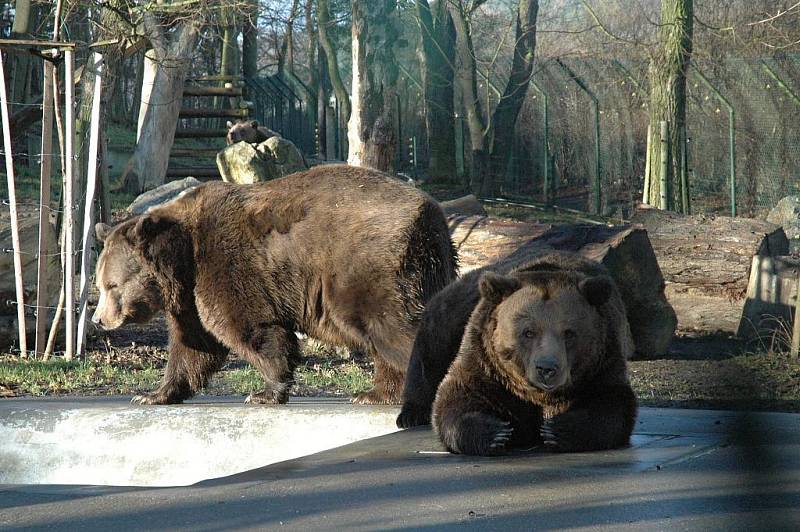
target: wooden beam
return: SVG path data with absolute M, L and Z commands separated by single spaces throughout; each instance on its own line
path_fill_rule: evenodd
M 227 136 L 227 129 L 201 128 L 181 128 L 176 130 L 175 134 L 175 138 L 223 138 Z
M 62 42 L 38 40 L 20 39 L 0 39 L 0 47 L 5 46 L 35 47 L 42 48 L 74 49 L 76 47 L 76 43 L 68 42 Z
M 35 350 L 35 354 L 44 354 L 46 346 L 49 316 L 49 290 L 47 269 L 49 260 L 49 235 L 51 200 L 51 189 L 53 146 L 52 140 L 54 111 L 53 96 L 53 63 L 44 60 L 44 82 L 41 139 L 41 152 L 39 210 L 39 226 L 37 272 L 37 284 Z
M 220 150 L 213 148 L 173 148 L 170 153 L 170 157 L 205 158 L 215 158 L 217 154 Z
M 190 85 L 192 86 L 185 86 L 183 92 L 183 96 L 216 96 L 241 97 L 243 93 L 243 89 L 240 87 L 234 87 L 230 88 L 226 87 L 219 87 Z
M 93 60 L 96 70 L 91 113 L 87 179 L 82 238 L 83 243 L 79 293 L 79 313 L 77 337 L 77 356 L 85 355 L 85 349 L 89 285 L 89 279 L 91 275 L 94 238 L 94 202 L 97 185 L 97 165 L 99 142 L 100 101 L 101 97 L 103 65 L 102 54 L 94 52 Z
M 7 183 L 9 198 L 11 232 L 12 238 L 13 260 L 15 275 L 15 285 L 20 351 L 24 359 L 27 355 L 26 329 L 24 307 L 24 293 L 23 278 L 16 197 L 15 192 L 15 179 L 13 161 L 13 154 L 10 129 L 10 124 L 3 59 L 0 53 L 0 113 L 2 117 L 2 127 Z
M 182 108 L 179 114 L 179 118 L 202 118 L 206 117 L 221 118 L 229 117 L 230 118 L 246 118 L 250 112 L 246 109 L 225 109 L 203 108 Z

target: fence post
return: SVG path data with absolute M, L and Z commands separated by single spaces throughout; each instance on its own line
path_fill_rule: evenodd
M 455 130 L 455 146 L 456 168 L 457 175 L 459 179 L 463 179 L 465 174 L 464 139 L 464 135 L 463 118 L 456 113 L 454 122 Z
M 24 299 L 23 277 L 19 233 L 12 146 L 5 75 L 2 53 L 0 53 L 0 111 L 2 115 L 2 126 L 4 153 L 9 199 L 13 260 L 15 275 L 15 285 L 20 353 L 22 358 L 27 357 L 27 346 Z
M 669 195 L 667 190 L 668 182 L 669 135 L 667 121 L 660 121 L 660 170 L 659 174 L 660 180 L 660 209 L 665 210 L 669 210 Z
M 77 337 L 77 352 L 79 356 L 85 355 L 85 349 L 88 294 L 89 290 L 88 284 L 92 265 L 91 257 L 93 252 L 94 234 L 94 201 L 97 185 L 97 162 L 99 131 L 100 102 L 102 85 L 103 57 L 100 53 L 94 52 L 92 62 L 95 72 L 91 116 L 90 135 L 86 190 L 86 201 L 84 212 L 82 247 L 82 259 L 80 281 L 79 304 L 79 315 Z
M 601 185 L 600 144 L 599 102 L 596 96 L 578 76 L 560 59 L 555 60 L 565 71 L 574 82 L 578 85 L 580 89 L 590 97 L 594 113 L 594 136 L 595 144 L 594 148 L 595 162 L 594 169 L 593 200 L 593 209 L 595 214 L 599 214 L 601 210 Z
M 74 320 L 75 316 L 74 279 L 74 189 L 74 169 L 75 165 L 74 150 L 75 125 L 74 118 L 74 52 L 70 50 L 64 50 L 65 66 L 65 163 L 64 204 L 65 258 L 65 332 L 66 336 L 65 349 L 65 360 L 72 360 L 75 352 L 75 343 Z
M 691 212 L 688 173 L 687 143 L 686 126 L 685 122 L 679 127 L 680 159 L 680 175 L 681 189 L 682 211 L 683 215 L 689 215 Z
M 737 215 L 736 204 L 736 197 L 737 193 L 736 186 L 735 145 L 735 112 L 732 105 L 708 79 L 696 65 L 693 65 L 696 73 L 700 79 L 726 108 L 728 110 L 729 122 L 728 132 L 729 142 L 730 190 L 730 209 L 732 218 Z
M 530 84 L 534 89 L 542 98 L 543 128 L 543 185 L 542 185 L 545 204 L 549 207 L 553 202 L 553 195 L 551 189 L 549 161 L 549 105 L 548 96 L 534 81 Z

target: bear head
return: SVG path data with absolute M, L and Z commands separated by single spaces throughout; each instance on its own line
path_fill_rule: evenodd
M 510 277 L 489 272 L 482 276 L 479 287 L 483 305 L 488 305 L 491 310 L 483 314 L 488 317 L 481 332 L 483 347 L 492 365 L 512 391 L 524 398 L 535 400 L 548 396 L 559 396 L 597 372 L 602 365 L 608 332 L 602 308 L 615 290 L 612 279 L 605 276 L 589 276 L 573 271 L 518 272 Z
M 259 125 L 258 121 L 254 120 L 240 120 L 235 123 L 228 121 L 227 124 L 228 131 L 226 137 L 226 142 L 230 145 L 242 141 L 253 144 L 260 143 L 274 136 L 278 136 L 278 134 L 268 128 Z
M 143 323 L 149 321 L 155 313 L 176 299 L 177 286 L 183 286 L 187 280 L 194 273 L 191 252 L 187 244 L 185 236 L 174 220 L 148 213 L 128 220 L 112 228 L 99 222 L 95 228 L 97 239 L 103 243 L 103 249 L 98 259 L 95 278 L 100 297 L 91 321 L 105 329 L 114 329 L 129 323 Z

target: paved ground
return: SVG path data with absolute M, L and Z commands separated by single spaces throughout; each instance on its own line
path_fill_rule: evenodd
M 604 530 L 800 530 L 800 415 L 657 409 L 643 408 L 631 448 L 609 452 L 558 455 L 536 450 L 498 458 L 472 458 L 445 454 L 428 428 L 401 432 L 183 488 L 125 488 L 82 486 L 0 486 L 0 530 L 149 530 L 292 529 L 296 530 L 433 529 L 466 528 L 480 530 L 595 529 Z

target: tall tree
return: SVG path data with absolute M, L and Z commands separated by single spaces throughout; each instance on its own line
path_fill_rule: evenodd
M 318 7 L 317 18 L 319 34 L 319 43 L 325 53 L 328 73 L 334 92 L 339 103 L 343 120 L 348 120 L 351 114 L 351 101 L 341 76 L 335 48 L 330 34 L 330 30 L 334 24 L 331 20 L 330 15 L 330 8 L 328 0 L 318 0 Z
M 258 69 L 258 34 L 257 25 L 259 9 L 259 4 L 258 0 L 248 0 L 245 11 L 242 34 L 243 34 L 242 47 L 242 73 L 244 78 L 248 79 L 257 77 Z
M 496 193 L 508 166 L 516 121 L 527 91 L 533 71 L 536 39 L 536 24 L 538 13 L 538 0 L 518 0 L 515 22 L 515 41 L 510 74 L 501 97 L 490 118 L 486 119 L 477 90 L 477 69 L 470 18 L 476 8 L 485 2 L 480 0 L 468 3 L 463 0 L 452 0 L 449 4 L 449 9 L 454 22 L 457 38 L 457 76 L 468 125 L 472 155 L 471 177 L 473 190 L 482 195 Z
M 397 115 L 396 90 L 399 70 L 395 58 L 394 46 L 398 35 L 396 26 L 397 10 L 397 0 L 352 0 L 352 109 L 348 126 L 348 138 L 349 142 L 348 163 L 355 166 L 365 166 L 389 172 L 394 166 L 397 145 L 396 125 Z
M 447 0 L 437 0 L 431 7 L 427 0 L 416 0 L 415 4 L 421 37 L 421 45 L 419 49 L 423 85 L 426 127 L 429 150 L 429 173 L 432 181 L 445 181 L 453 179 L 456 173 L 454 117 L 454 96 L 453 77 L 455 57 L 455 26 L 446 6 Z
M 282 71 L 285 69 L 293 73 L 294 71 L 294 24 L 299 12 L 299 0 L 293 0 L 291 6 L 289 15 L 286 22 L 286 27 L 284 37 L 278 59 L 278 70 Z
M 692 53 L 693 19 L 693 0 L 661 0 L 661 12 L 658 46 L 653 54 L 649 68 L 650 89 L 649 108 L 651 135 L 651 143 L 649 149 L 650 164 L 649 187 L 647 194 L 649 204 L 658 206 L 661 202 L 660 198 L 662 194 L 660 176 L 662 168 L 660 122 L 667 121 L 670 150 L 667 161 L 667 194 L 680 193 L 679 185 L 672 187 L 680 164 L 679 133 L 686 125 L 686 76 Z

